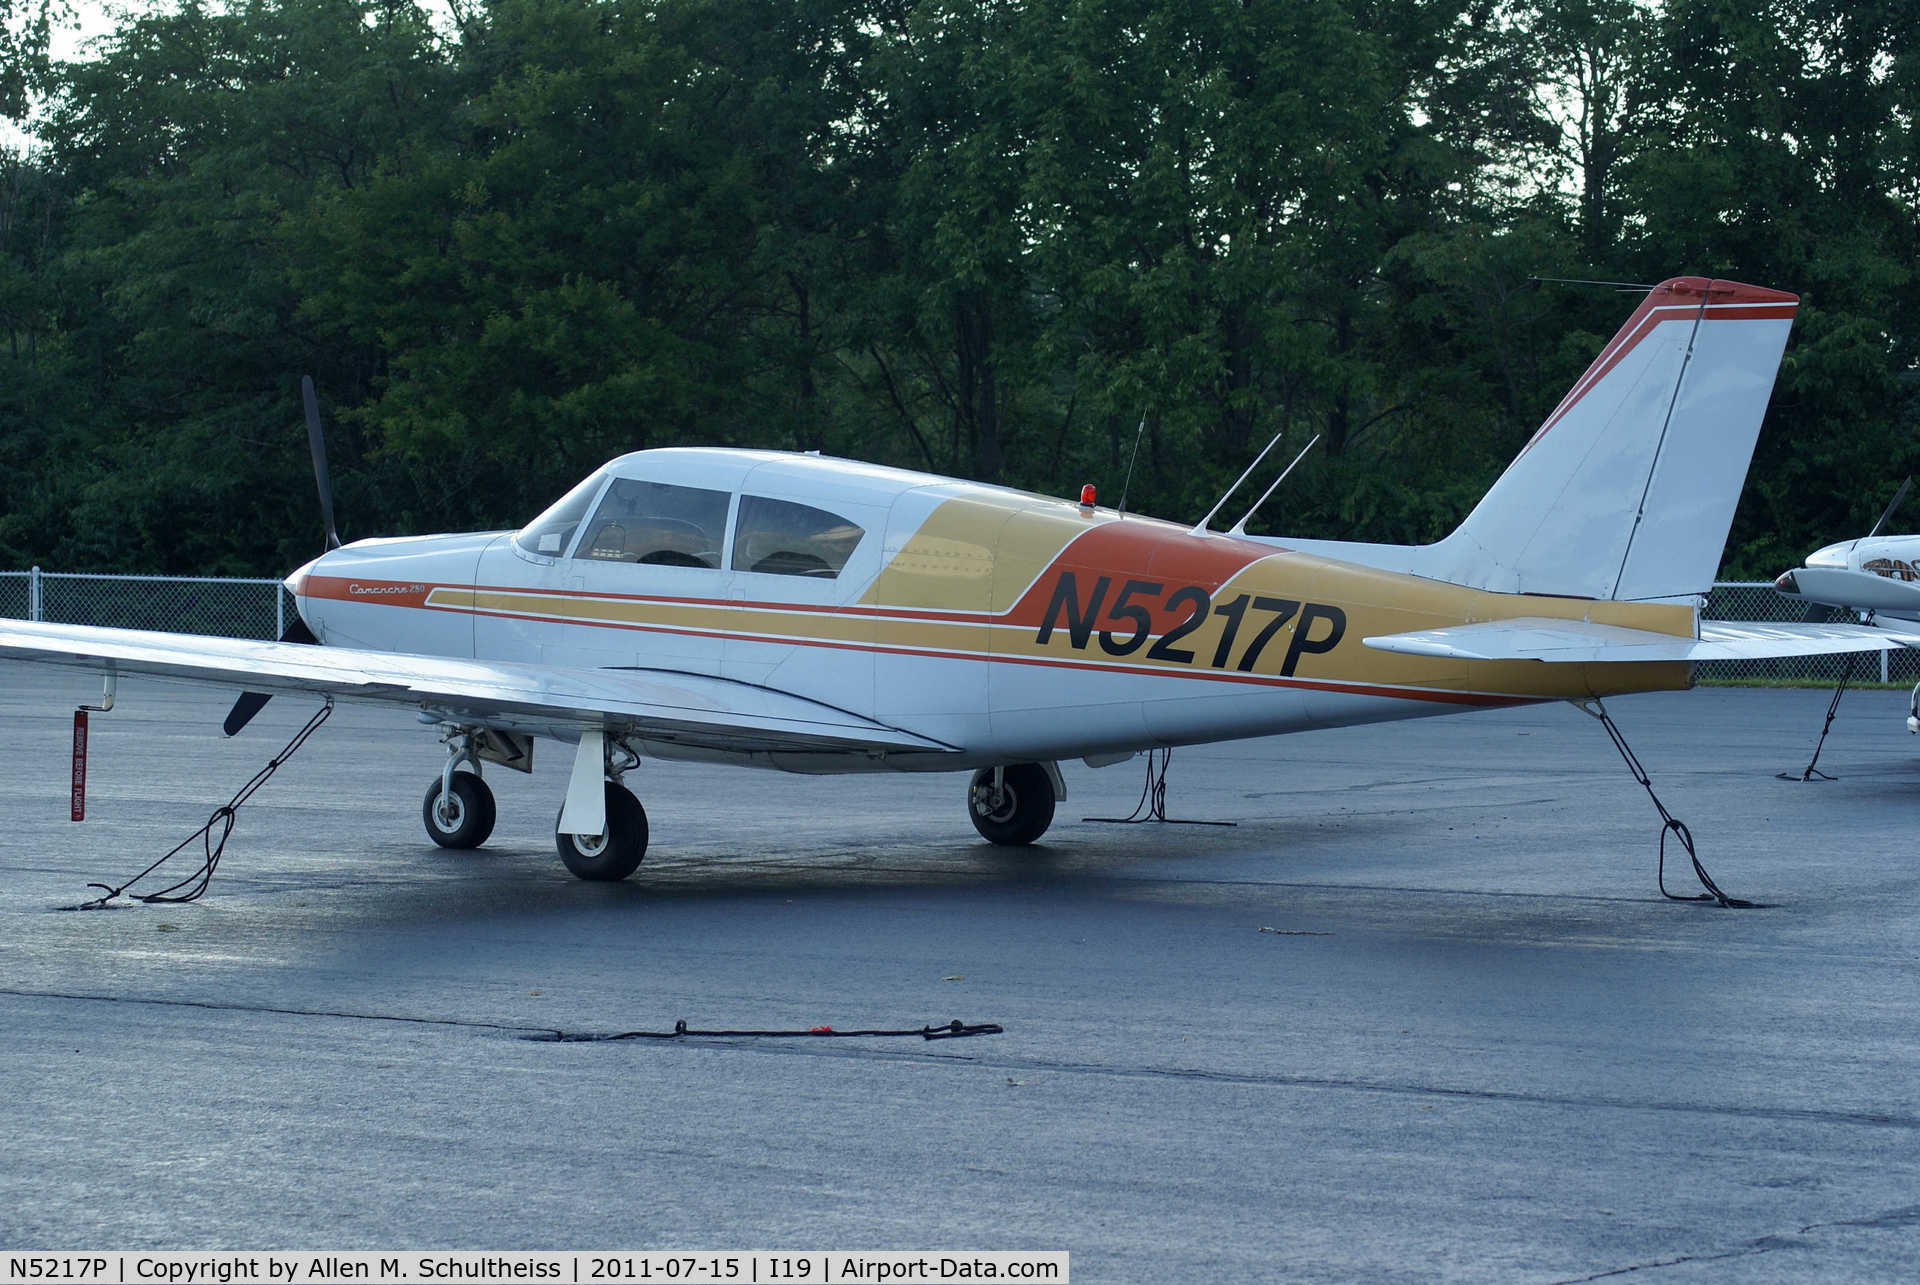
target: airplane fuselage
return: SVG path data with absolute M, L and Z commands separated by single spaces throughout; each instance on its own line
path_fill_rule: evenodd
M 953 746 L 961 755 L 774 756 L 767 765 L 800 770 L 862 770 L 1120 755 L 1147 748 L 1562 699 L 1687 687 L 1686 663 L 1473 662 L 1372 651 L 1362 638 L 1527 614 L 1690 635 L 1688 607 L 1490 593 L 1045 497 L 836 460 L 753 451 L 672 449 L 617 458 L 576 491 L 578 512 L 557 539 L 537 521 L 523 532 L 364 541 L 327 554 L 288 579 L 306 623 L 325 644 L 565 667 L 694 673 L 797 695 Z

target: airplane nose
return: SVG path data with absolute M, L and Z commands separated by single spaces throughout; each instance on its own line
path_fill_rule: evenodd
M 1789 570 L 1777 577 L 1773 586 L 1782 593 L 1797 594 L 1798 590 L 1793 571 Z

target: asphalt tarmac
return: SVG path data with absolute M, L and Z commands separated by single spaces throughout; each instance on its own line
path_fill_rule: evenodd
M 564 873 L 550 839 L 569 761 L 543 742 L 532 778 L 492 770 L 501 823 L 486 849 L 456 855 L 428 843 L 418 813 L 442 752 L 408 714 L 345 707 L 242 811 L 209 895 L 197 904 L 63 912 L 183 839 L 282 745 L 313 705 L 281 697 L 234 741 L 218 735 L 224 695 L 124 680 L 114 712 L 94 716 L 89 820 L 67 820 L 70 710 L 100 690 L 86 677 L 0 664 L 0 1247 L 63 1249 L 1067 1249 L 1076 1281 L 1910 1279 L 1920 1258 L 1919 741 L 1905 733 L 1903 692 L 1850 692 L 1821 762 L 1839 781 L 1798 785 L 1828 699 L 1821 691 L 1709 690 L 1618 700 L 1613 712 L 1717 881 L 1761 910 L 1663 901 L 1654 885 L 1658 818 L 1596 723 L 1567 705 L 1477 714 L 1177 751 L 1166 797 L 1171 815 L 1237 826 L 1102 825 L 1140 797 L 1143 766 L 1066 767 L 1070 796 L 1040 847 L 1010 854 L 975 840 L 957 776 L 812 778 L 652 763 L 630 778 L 651 814 L 654 848 L 631 882 L 589 886 Z M 551 1036 L 669 1029 L 680 1019 L 697 1029 L 911 1028 L 950 1021 L 1001 1023 L 1005 1033 L 962 1039 L 792 1037 L 560 1042 Z M 1695 891 L 1683 857 L 1668 884 Z

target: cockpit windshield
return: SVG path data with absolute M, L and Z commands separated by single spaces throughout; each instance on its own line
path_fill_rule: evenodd
M 577 485 L 542 513 L 531 523 L 513 536 L 513 542 L 524 552 L 541 558 L 559 558 L 564 556 L 589 508 L 605 481 L 604 470 L 596 472 Z

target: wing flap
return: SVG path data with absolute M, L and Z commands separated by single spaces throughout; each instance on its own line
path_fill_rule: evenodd
M 598 729 L 720 750 L 752 752 L 951 751 L 952 746 L 823 703 L 733 680 L 670 671 L 552 667 L 283 643 L 0 619 L 0 657 L 99 671 L 112 671 L 263 692 L 324 694 L 348 702 L 409 706 L 475 722 L 524 723 L 579 730 Z
M 1920 634 L 1850 624 L 1802 625 L 1715 621 L 1701 622 L 1699 639 L 1576 620 L 1517 618 L 1362 639 L 1366 646 L 1383 651 L 1460 660 L 1534 660 L 1555 663 L 1742 660 L 1886 650 L 1903 646 L 1920 646 Z

